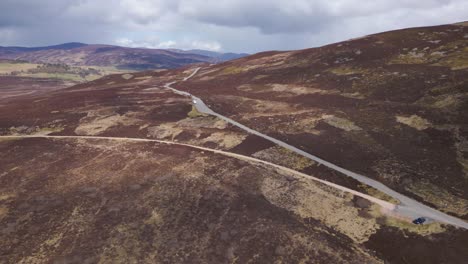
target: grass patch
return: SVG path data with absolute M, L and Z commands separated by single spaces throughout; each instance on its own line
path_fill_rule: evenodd
M 127 70 L 118 69 L 118 68 L 110 66 L 92 66 L 92 68 L 98 70 L 101 74 L 102 75 L 118 74 L 122 74 L 130 72 Z M 86 67 L 82 66 L 81 68 L 89 68 L 91 67 Z
M 61 125 L 53 125 L 49 127 L 30 127 L 24 126 L 14 127 L 10 127 L 9 132 L 13 135 L 47 135 L 52 133 L 59 132 L 63 131 L 64 127 Z
M 60 132 L 64 130 L 64 127 L 60 125 L 59 126 L 49 127 L 40 128 L 35 131 L 35 134 L 38 135 L 48 135 L 48 134 Z
M 194 118 L 202 116 L 206 116 L 206 115 L 198 111 L 195 106 L 192 105 L 192 107 L 191 111 L 187 114 L 189 116 L 187 117 Z
M 342 66 L 340 67 L 334 68 L 327 70 L 330 72 L 336 75 L 346 75 L 361 74 L 365 74 L 369 71 L 361 68 L 349 67 Z
M 28 71 L 28 70 L 37 68 L 38 64 L 28 63 L 17 62 L 11 61 L 13 62 L 6 62 L 0 63 L 0 74 L 11 74 L 12 72 L 19 71 Z
M 16 196 L 15 194 L 11 194 L 7 193 L 5 194 L 0 194 L 0 200 L 1 202 L 9 200 L 15 198 Z M 9 171 L 13 171 L 17 169 L 19 167 L 16 167 L 12 169 Z
M 96 79 L 101 77 L 103 76 L 95 75 L 91 77 L 89 75 L 87 78 L 83 78 L 76 74 L 68 73 L 50 73 L 41 72 L 37 73 L 22 73 L 17 76 L 34 78 L 51 79 L 55 79 L 71 81 L 79 82 L 83 81 Z
M 453 93 L 452 89 L 454 89 L 453 85 L 446 85 L 444 86 L 438 86 L 430 90 L 431 94 L 423 97 L 416 102 L 417 105 L 434 108 L 443 109 L 448 109 L 453 111 L 462 106 L 464 102 L 468 99 L 468 93 Z
M 464 175 L 465 173 L 465 178 L 468 178 L 468 159 L 464 159 L 461 154 L 460 156 L 459 154 L 459 158 L 457 160 L 459 164 L 460 164 L 463 169 Z
M 401 116 L 396 116 L 396 118 L 397 122 L 401 123 L 416 129 L 420 131 L 424 130 L 432 126 L 432 124 L 427 120 L 416 115 L 413 115 L 409 117 Z
M 430 203 L 435 205 L 439 210 L 456 214 L 462 216 L 468 214 L 468 200 L 462 198 L 462 197 L 451 194 L 446 189 L 440 188 L 436 185 L 428 182 L 423 181 L 419 181 L 411 184 L 406 187 L 407 190 L 421 197 L 426 201 Z
M 0 138 L 0 142 L 7 142 L 12 141 L 21 140 L 21 138 Z M 1 200 L 1 195 L 0 197 L 0 202 Z
M 280 147 L 279 152 L 282 158 L 285 158 L 291 166 L 292 169 L 297 170 L 302 170 L 310 166 L 312 166 L 316 164 L 316 162 L 310 159 L 297 154 L 294 152 L 285 148 L 281 148 Z
M 468 52 L 463 52 L 465 53 L 458 54 L 454 56 L 449 56 L 441 60 L 436 63 L 432 64 L 434 66 L 444 66 L 449 67 L 453 70 L 459 70 L 468 68 Z
M 209 137 L 205 138 L 202 142 L 206 143 L 209 142 L 217 144 L 220 147 L 224 149 L 230 149 L 240 144 L 244 140 L 246 136 L 241 134 L 228 133 L 220 132 L 214 132 L 216 133 L 212 133 Z
M 464 69 L 468 68 L 468 47 L 466 47 L 466 41 L 454 41 L 447 44 L 438 47 L 433 49 L 416 50 L 416 49 L 404 54 L 400 54 L 390 60 L 389 64 L 428 64 L 431 66 L 442 66 L 449 67 L 453 70 L 457 70 Z
M 268 75 L 258 75 L 254 77 L 253 80 L 258 80 L 263 79 L 269 77 Z
M 7 75 L 25 77 L 47 79 L 54 79 L 77 82 L 83 82 L 95 80 L 109 74 L 124 73 L 129 71 L 118 70 L 114 67 L 106 67 L 94 66 L 90 67 L 86 66 L 69 66 L 65 64 L 38 64 L 19 61 L 2 61 L 0 64 L 0 75 Z
M 122 78 L 126 80 L 129 80 L 133 78 L 134 76 L 131 74 L 125 74 L 121 75 Z
M 331 126 L 347 131 L 347 132 L 352 131 L 359 131 L 363 129 L 361 128 L 356 125 L 351 121 L 346 119 L 337 117 L 332 115 L 323 115 L 322 117 L 324 122 Z
M 385 225 L 395 227 L 402 229 L 425 236 L 437 233 L 442 233 L 446 231 L 446 229 L 439 223 L 433 223 L 421 225 L 417 225 L 409 222 L 390 217 L 386 217 L 384 218 L 385 222 Z
M 463 104 L 463 95 L 459 94 L 460 95 L 456 95 L 450 94 L 451 95 L 436 97 L 436 98 L 440 100 L 436 100 L 432 106 L 436 108 L 444 108 L 455 107 L 455 108 Z
M 427 62 L 428 58 L 425 53 L 422 52 L 412 51 L 406 54 L 400 54 L 395 58 L 392 59 L 389 64 L 422 64 Z
M 368 213 L 374 217 L 377 218 L 379 223 L 383 225 L 394 227 L 424 236 L 427 236 L 433 234 L 442 233 L 446 231 L 446 228 L 440 223 L 436 222 L 420 225 L 413 224 L 412 222 L 383 214 L 379 205 L 373 204 L 369 210 Z
M 399 204 L 400 202 L 400 201 L 378 190 L 365 184 L 360 184 L 359 187 L 364 189 L 366 193 L 373 197 L 395 204 Z
M 230 67 L 224 68 L 221 73 L 221 75 L 240 74 L 239 73 L 243 72 L 243 69 L 239 67 L 231 66 Z
M 283 147 L 276 146 L 271 148 L 257 152 L 253 156 L 257 158 L 271 162 L 277 164 L 296 170 L 302 170 L 310 166 L 316 165 L 315 161 L 311 160 Z
M 0 220 L 4 220 L 2 219 L 7 217 L 9 212 L 9 208 L 8 208 L 4 206 L 0 206 Z

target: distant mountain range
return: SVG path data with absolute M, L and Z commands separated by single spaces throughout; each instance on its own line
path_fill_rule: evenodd
M 37 63 L 59 63 L 74 66 L 104 66 L 115 67 L 120 69 L 137 70 L 159 69 L 166 68 L 176 68 L 190 64 L 199 63 L 218 63 L 247 56 L 249 54 L 223 53 L 201 50 L 192 50 L 188 51 L 178 50 L 151 49 L 141 48 L 131 48 L 109 45 L 88 44 L 72 42 L 58 45 L 42 47 L 0 47 L 0 59 L 22 60 Z
M 0 76 L 0 223 L 2 263 L 36 262 L 41 263 L 123 262 L 148 263 L 249 263 L 413 263 L 417 264 L 468 263 L 468 230 L 437 221 L 441 219 L 462 225 L 468 218 L 468 23 L 391 31 L 315 48 L 292 51 L 268 51 L 225 63 L 197 65 L 180 69 L 114 74 L 66 88 L 64 84 L 50 79 Z M 149 57 L 170 62 L 216 60 L 217 54 L 160 50 L 133 49 L 72 43 L 15 54 L 21 57 L 50 53 L 49 60 L 65 57 L 72 63 L 147 63 Z M 30 71 L 68 76 L 85 74 L 80 68 L 46 64 Z M 162 87 L 170 82 L 173 88 L 198 96 L 195 101 Z M 226 122 L 218 117 L 226 117 L 260 133 L 249 133 Z M 17 61 L 13 66 L 0 65 L 0 72 L 6 68 L 27 69 Z M 277 139 L 296 148 L 284 148 L 270 139 Z M 205 115 L 204 102 L 216 115 Z
M 178 53 L 193 54 L 195 54 L 205 56 L 212 58 L 215 58 L 217 62 L 223 62 L 237 59 L 248 56 L 251 54 L 243 53 L 223 53 L 211 51 L 195 49 L 193 50 L 187 50 L 187 51 L 176 49 L 175 49 L 170 50 Z

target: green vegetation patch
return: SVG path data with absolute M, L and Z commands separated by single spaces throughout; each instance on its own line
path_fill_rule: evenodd
M 468 68 L 468 52 L 465 51 L 464 53 L 458 54 L 451 56 L 449 56 L 441 60 L 436 63 L 432 64 L 434 66 L 444 66 L 449 67 L 453 70 L 460 70 Z
M 243 68 L 239 67 L 231 66 L 230 67 L 224 68 L 221 73 L 221 75 L 225 75 L 238 74 L 243 72 Z
M 129 80 L 133 78 L 134 76 L 131 74 L 125 74 L 121 75 L 122 78 L 126 80 Z
M 41 127 L 37 126 L 33 127 L 24 126 L 12 127 L 8 128 L 11 135 L 47 135 L 52 133 L 59 132 L 63 131 L 64 127 L 64 126 L 56 124 L 54 124 L 47 127 Z
M 412 51 L 408 52 L 410 53 L 404 54 L 400 54 L 396 57 L 391 60 L 389 64 L 422 64 L 426 63 L 430 60 L 429 59 L 424 52 Z
M 77 75 L 69 73 L 45 73 L 41 72 L 43 73 L 36 73 L 32 74 L 28 73 L 22 73 L 18 76 L 35 78 L 50 79 L 55 79 L 71 81 L 80 82 L 85 80 L 81 77 Z M 96 76 L 93 76 L 93 78 L 88 79 L 91 80 L 98 78 Z
M 328 71 L 336 75 L 346 75 L 361 74 L 365 74 L 369 72 L 368 70 L 356 67 L 352 67 L 342 66 L 341 67 L 333 68 L 329 69 Z
M 0 221 L 7 217 L 9 212 L 9 208 L 5 206 L 0 206 Z
M 282 147 L 276 146 L 265 150 L 257 152 L 253 156 L 257 158 L 277 164 L 297 170 L 302 170 L 308 167 L 317 164 L 314 161 L 302 156 L 297 154 L 292 151 Z
M 430 127 L 432 127 L 432 124 L 427 120 L 419 116 L 415 115 L 412 115 L 408 117 L 402 116 L 396 116 L 396 118 L 397 122 L 401 123 L 416 129 L 420 131 L 424 130 Z
M 52 64 L 48 63 L 42 64 L 38 64 L 23 62 L 8 61 L 0 63 L 0 75 L 16 76 L 46 79 L 56 79 L 77 82 L 82 82 L 91 81 L 100 78 L 105 75 L 120 72 L 112 67 L 101 67 L 71 66 L 64 64 Z
M 352 93 L 358 93 L 360 97 L 368 97 L 382 90 L 378 87 L 386 87 L 390 83 L 396 83 L 400 82 L 403 77 L 401 75 L 388 72 L 378 69 L 374 69 L 366 74 L 361 75 L 358 79 L 354 80 L 352 83 L 351 89 L 344 91 L 349 94 Z
M 252 79 L 255 80 L 259 80 L 269 77 L 269 75 L 257 75 Z
M 463 103 L 467 98 L 468 100 L 468 93 L 467 95 L 460 93 L 456 94 L 445 94 L 437 96 L 426 96 L 417 101 L 417 104 L 423 106 L 442 109 L 456 109 L 463 104 Z
M 466 178 L 468 178 L 468 159 L 463 158 L 462 155 L 459 154 L 457 159 L 458 163 L 462 166 L 465 177 Z
M 0 65 L 0 74 L 4 74 L 7 75 L 11 74 L 15 72 L 27 71 L 31 69 L 36 69 L 34 68 L 38 67 L 38 64 L 29 63 L 25 62 L 18 62 L 12 61 L 10 62 L 1 62 Z
M 0 142 L 6 142 L 10 141 L 21 140 L 21 138 L 0 138 Z M 1 194 L 0 197 L 0 201 L 2 200 L 1 198 Z
M 344 118 L 337 117 L 333 115 L 323 115 L 322 118 L 324 122 L 331 126 L 347 131 L 347 132 L 352 131 L 359 131 L 363 129 L 361 128 L 356 125 L 351 121 Z
M 204 114 L 198 111 L 196 107 L 193 104 L 192 107 L 191 111 L 187 114 L 189 118 L 194 118 L 202 116 L 206 116 L 206 114 Z
M 420 225 L 413 224 L 409 219 L 403 219 L 396 217 L 398 216 L 393 216 L 391 212 L 389 214 L 383 213 L 381 207 L 373 203 L 368 212 L 370 215 L 380 220 L 379 224 L 394 227 L 424 236 L 428 236 L 432 234 L 442 233 L 446 231 L 446 228 L 441 224 L 436 222 Z
M 410 222 L 396 218 L 392 217 L 384 217 L 385 225 L 395 227 L 406 230 L 410 232 L 418 234 L 423 236 L 427 236 L 433 234 L 442 233 L 446 231 L 446 228 L 439 223 L 433 223 L 421 225 L 416 225 Z
M 408 52 L 400 54 L 390 60 L 389 64 L 428 64 L 432 66 L 442 66 L 449 67 L 453 70 L 457 70 L 464 69 L 468 68 L 468 49 L 467 44 L 465 39 L 460 41 L 454 41 L 440 46 L 435 48 L 431 48 L 427 47 L 423 49 L 418 49 L 416 48 Z
M 360 184 L 359 187 L 365 190 L 365 193 L 369 194 L 369 195 L 382 200 L 387 201 L 393 204 L 399 204 L 400 202 L 400 201 L 378 190 L 372 187 L 365 184 Z
M 446 212 L 454 213 L 460 216 L 467 215 L 468 213 L 468 200 L 462 198 L 454 195 L 450 193 L 446 190 L 426 181 L 419 181 L 406 186 L 407 190 L 421 197 L 426 201 L 430 203 L 435 205 L 439 210 Z

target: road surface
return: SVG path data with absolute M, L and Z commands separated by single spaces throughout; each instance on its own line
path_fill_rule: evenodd
M 463 228 L 468 229 L 468 223 L 462 220 L 439 211 L 395 191 L 383 184 L 377 181 L 360 174 L 348 170 L 304 151 L 277 139 L 261 133 L 213 111 L 199 98 L 187 92 L 181 91 L 170 86 L 178 82 L 176 81 L 165 84 L 164 87 L 180 95 L 191 97 L 192 101 L 199 112 L 215 116 L 231 124 L 240 128 L 249 133 L 256 135 L 305 157 L 306 157 L 329 168 L 351 177 L 388 195 L 400 201 L 400 204 L 396 205 L 392 212 L 396 214 L 409 219 L 415 219 L 419 217 L 423 217 L 440 222 Z M 183 79 L 184 82 L 196 75 L 201 68 L 196 68 L 191 75 Z

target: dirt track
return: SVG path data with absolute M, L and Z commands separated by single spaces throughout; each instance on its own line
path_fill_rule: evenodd
M 313 180 L 337 189 L 365 199 L 380 206 L 386 211 L 393 211 L 396 207 L 396 205 L 360 192 L 326 181 L 288 168 L 265 161 L 247 156 L 229 152 L 198 146 L 187 144 L 168 141 L 150 139 L 138 138 L 112 137 L 88 136 L 59 136 L 37 135 L 18 135 L 16 136 L 0 136 L 0 138 L 12 139 L 25 138 L 37 138 L 60 139 L 94 139 L 115 140 L 122 141 L 145 142 L 154 142 L 163 144 L 183 146 L 227 156 L 246 161 L 267 165 L 294 175 Z
M 430 218 L 429 219 L 468 229 L 468 223 L 462 220 L 444 213 L 425 205 L 390 188 L 380 182 L 349 170 L 304 151 L 294 146 L 282 141 L 264 134 L 256 130 L 250 128 L 227 117 L 215 112 L 206 105 L 201 98 L 195 96 L 189 93 L 172 88 L 171 85 L 177 83 L 177 81 L 165 84 L 164 87 L 178 94 L 191 97 L 198 111 L 206 114 L 215 116 L 249 133 L 263 138 L 285 148 L 343 174 L 349 177 L 353 178 L 382 192 L 400 201 L 401 204 L 391 208 L 393 216 L 409 219 L 414 219 L 420 217 Z M 201 68 L 196 68 L 189 76 L 183 79 L 183 83 L 196 75 Z M 336 184 L 335 189 L 337 186 L 345 188 Z

